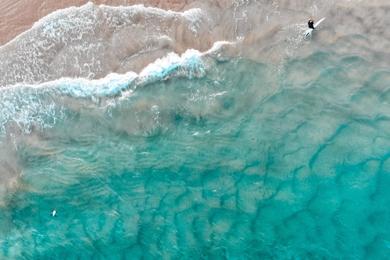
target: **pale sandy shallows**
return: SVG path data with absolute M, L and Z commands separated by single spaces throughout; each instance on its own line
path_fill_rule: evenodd
M 85 4 L 88 0 L 21 0 L 17 1 L 13 0 L 2 0 L 0 3 L 0 45 L 1 45 L 9 41 L 22 32 L 30 28 L 34 22 L 38 21 L 42 17 L 58 9 L 59 9 L 71 6 L 79 6 Z M 155 6 L 163 9 L 180 10 L 184 9 L 186 5 L 190 4 L 193 0 L 93 0 L 94 4 L 122 5 L 143 4 L 149 6 Z

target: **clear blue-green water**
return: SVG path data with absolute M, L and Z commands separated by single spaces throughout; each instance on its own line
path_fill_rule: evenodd
M 75 87 L 60 81 L 46 88 L 23 87 L 2 90 L 2 115 L 3 147 L 11 151 L 21 175 L 16 189 L 7 192 L 0 213 L 0 258 L 33 259 L 190 259 L 386 259 L 390 253 L 390 68 L 380 67 L 358 56 L 343 56 L 319 51 L 305 58 L 288 60 L 282 68 L 241 59 L 214 64 L 201 76 L 174 76 L 133 88 L 132 95 L 119 94 L 103 97 L 91 95 L 76 96 L 62 90 Z

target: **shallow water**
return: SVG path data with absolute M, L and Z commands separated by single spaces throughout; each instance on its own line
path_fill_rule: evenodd
M 21 107 L 28 103 L 31 108 L 39 105 L 41 109 L 29 116 L 36 119 L 34 124 L 24 125 L 26 132 L 14 138 L 13 145 L 21 172 L 19 189 L 7 195 L 6 205 L 1 212 L 1 256 L 16 258 L 120 258 L 300 258 L 386 258 L 390 249 L 389 220 L 390 148 L 389 94 L 390 68 L 379 68 L 356 56 L 345 57 L 319 52 L 305 58 L 287 60 L 283 69 L 242 59 L 213 63 L 207 71 L 197 77 L 179 76 L 133 88 L 134 93 L 107 98 L 75 97 L 68 93 L 60 95 L 62 89 L 68 89 L 65 82 L 55 82 L 50 87 L 3 90 L 4 97 L 19 101 Z M 9 119 L 4 125 L 14 127 Z M 54 218 L 51 213 L 54 208 L 58 212 Z
M 80 21 L 98 19 L 112 27 L 97 30 L 93 22 L 82 28 L 75 22 L 71 35 L 60 24 L 70 18 L 60 12 L 0 49 L 2 76 L 0 80 L 0 248 L 0 258 L 23 259 L 142 259 L 224 258 L 232 259 L 386 259 L 390 252 L 390 117 L 390 69 L 385 31 L 362 34 L 383 10 L 377 6 L 349 6 L 332 9 L 330 3 L 314 2 L 312 12 L 335 15 L 307 41 L 303 41 L 300 24 L 293 24 L 264 33 L 267 28 L 259 26 L 259 39 L 252 21 L 255 12 L 249 0 L 234 4 L 234 13 L 243 24 L 227 25 L 225 34 L 244 38 L 234 42 L 220 42 L 207 52 L 187 50 L 183 55 L 165 53 L 188 41 L 185 30 L 192 30 L 202 36 L 202 27 L 215 17 L 204 18 L 204 10 L 181 13 L 135 7 L 119 9 L 89 5 L 68 11 Z M 279 16 L 293 18 L 310 0 L 292 10 L 287 2 L 279 1 L 282 7 L 256 0 L 256 5 L 272 11 L 269 20 Z M 126 31 L 138 26 L 150 29 L 148 36 L 126 43 L 133 35 L 121 38 L 115 24 L 120 27 L 122 16 L 137 18 L 134 23 L 127 19 Z M 85 42 L 95 43 L 106 51 L 119 46 L 127 57 L 115 71 L 115 62 Z M 367 17 L 359 26 L 348 28 L 334 25 L 344 19 L 343 12 L 355 18 Z M 43 27 L 62 38 L 39 38 Z M 78 29 L 87 31 L 83 40 L 77 38 Z M 209 39 L 203 38 L 201 51 L 209 47 Z M 154 62 L 146 66 L 133 65 L 144 58 L 143 63 Z M 188 14 L 192 12 L 199 14 L 200 22 Z M 174 21 L 182 29 L 167 26 Z M 173 43 L 167 47 L 164 33 Z M 141 58 L 134 63 L 129 53 Z M 45 46 L 51 51 L 39 52 Z M 74 63 L 75 58 L 86 66 Z M 143 11 L 148 19 L 141 19 Z M 118 61 L 123 58 L 118 50 Z M 93 80 L 100 73 L 102 78 Z

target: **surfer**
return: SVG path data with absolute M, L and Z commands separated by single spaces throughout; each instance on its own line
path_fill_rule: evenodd
M 325 20 L 325 17 L 321 19 L 318 22 L 314 23 L 315 22 L 311 19 L 308 20 L 308 28 L 304 33 L 304 37 L 307 39 L 311 38 L 312 34 L 312 33 L 320 24 L 321 23 Z

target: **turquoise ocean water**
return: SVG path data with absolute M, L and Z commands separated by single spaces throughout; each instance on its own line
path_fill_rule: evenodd
M 85 80 L 61 80 L 37 86 L 21 86 L 0 89 L 1 145 L 12 152 L 21 175 L 16 189 L 6 193 L 0 213 L 0 258 L 31 259 L 191 259 L 386 259 L 390 254 L 390 87 L 390 68 L 377 65 L 356 55 L 344 56 L 318 51 L 307 57 L 287 59 L 282 67 L 237 58 L 223 62 L 214 61 L 205 68 L 202 59 L 189 60 L 185 65 L 176 65 L 161 70 L 148 81 L 141 82 L 132 74 L 114 76 L 103 83 Z

